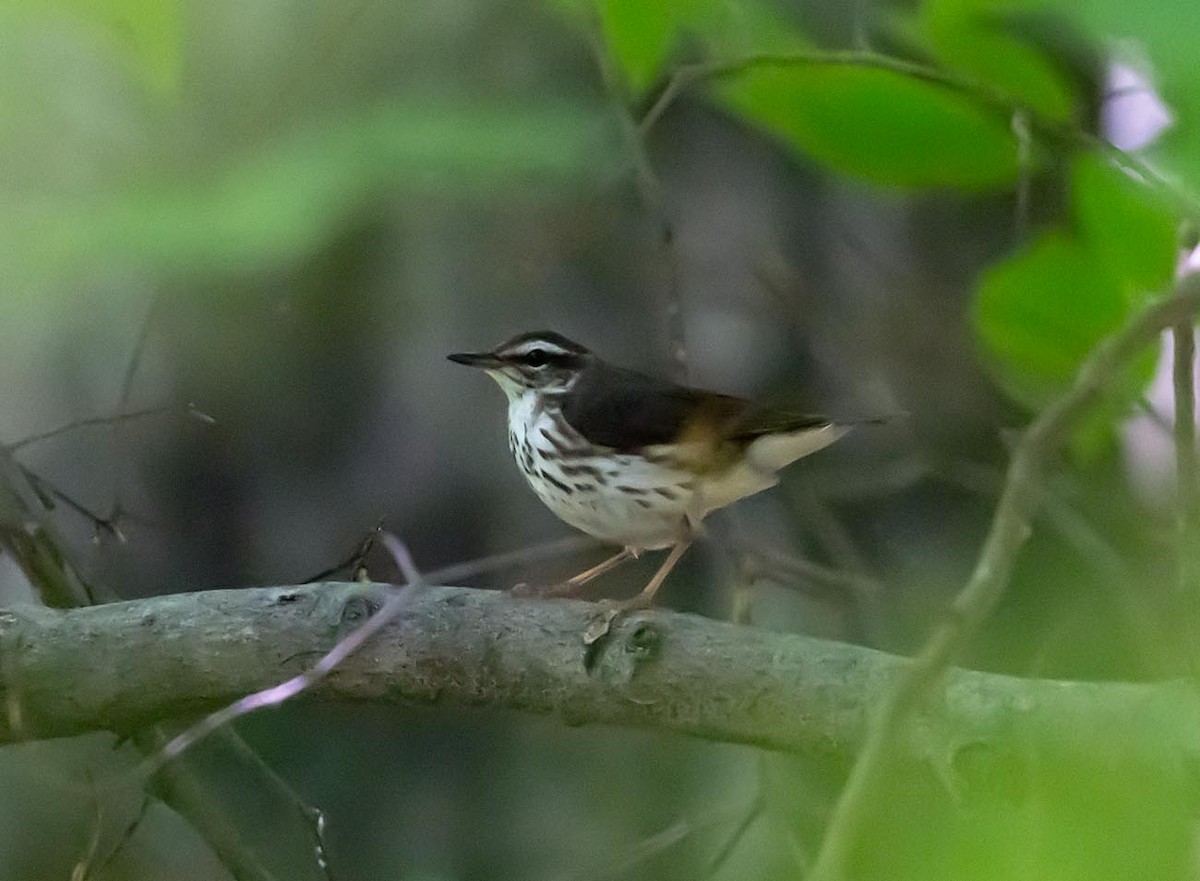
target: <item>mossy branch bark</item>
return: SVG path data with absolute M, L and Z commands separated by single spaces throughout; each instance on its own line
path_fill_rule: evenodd
M 604 723 L 640 727 L 803 754 L 854 755 L 865 740 L 869 712 L 893 686 L 909 661 L 869 649 L 654 610 L 620 619 L 599 646 L 586 647 L 581 636 L 596 608 L 581 601 L 517 600 L 495 592 L 431 586 L 375 638 L 307 693 L 307 699 L 497 707 L 557 716 L 569 724 Z M 0 742 L 73 735 L 99 729 L 131 733 L 155 722 L 201 714 L 300 672 L 384 602 L 388 586 L 331 583 L 318 585 L 198 592 L 69 610 L 23 607 L 0 611 L 0 704 Z M 1133 684 L 1036 680 L 952 669 L 897 749 L 899 757 L 952 773 L 963 786 L 1016 763 L 1048 762 L 1083 773 L 1144 773 L 1181 792 L 1191 785 L 1200 748 L 1200 698 L 1183 683 Z

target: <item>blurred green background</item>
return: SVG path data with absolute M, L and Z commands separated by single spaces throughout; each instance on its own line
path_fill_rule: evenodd
M 765 567 L 751 589 L 751 621 L 906 653 L 916 646 L 968 573 L 987 526 L 1014 431 L 1067 382 L 1089 348 L 1170 284 L 1200 178 L 1200 39 L 1184 0 L 900 3 L 441 0 L 437 3 L 5 0 L 0 16 L 0 439 L 9 444 L 74 420 L 167 405 L 167 414 L 69 432 L 19 449 L 21 462 L 114 528 L 58 505 L 79 568 L 120 596 L 302 581 L 339 561 L 382 519 L 428 571 L 569 534 L 526 488 L 505 447 L 502 396 L 484 379 L 445 361 L 445 353 L 489 347 L 519 331 L 553 327 L 623 365 L 665 374 L 671 262 L 676 262 L 693 383 L 850 417 L 907 412 L 788 470 L 781 487 L 714 519 L 716 540 L 690 554 L 660 596 L 670 607 L 729 618 L 745 543 L 853 572 L 869 590 L 830 589 Z M 585 727 L 497 712 L 297 704 L 238 722 L 238 730 L 327 820 L 336 879 L 800 878 L 846 769 L 649 733 Z M 1176 590 L 1169 379 L 1150 352 L 1074 438 L 1008 596 L 966 662 L 1009 673 L 1094 679 L 1164 677 L 1184 672 L 1194 631 Z M 856 865 L 863 878 L 1193 878 L 1196 828 L 1190 810 L 1115 766 L 1110 780 L 1070 781 L 1053 768 L 966 801 L 920 775 L 894 774 Z M 0 749 L 0 880 L 69 878 L 98 820 L 107 844 L 139 813 L 139 793 L 96 797 L 89 776 L 133 762 L 131 748 L 98 736 Z M 664 254 L 658 212 L 636 185 L 627 127 L 650 108 L 678 65 L 820 49 L 877 51 L 936 69 L 966 88 L 860 65 L 759 65 L 683 91 L 644 139 L 675 238 Z M 228 755 L 200 752 L 244 834 L 282 879 L 318 878 L 304 820 Z M 185 822 L 158 804 L 97 879 L 222 879 L 225 871 Z M 601 557 L 595 548 L 474 576 L 481 588 L 564 577 Z M 766 808 L 714 875 L 708 866 L 757 797 Z M 658 561 L 651 558 L 596 585 L 597 595 L 636 590 Z M 1116 167 L 1104 142 L 1146 149 L 1141 177 Z M 0 603 L 31 598 L 8 560 L 0 567 Z M 375 577 L 396 577 L 385 558 L 370 557 Z

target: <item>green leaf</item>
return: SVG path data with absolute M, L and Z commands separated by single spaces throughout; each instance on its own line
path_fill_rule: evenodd
M 1089 249 L 1120 282 L 1127 297 L 1156 291 L 1165 287 L 1173 277 L 1178 252 L 1177 237 L 1179 217 L 1160 194 L 1135 180 L 1118 168 L 1089 152 L 1076 157 L 1072 171 L 1072 193 L 1075 216 Z
M 605 45 L 624 73 L 632 89 L 638 93 L 653 83 L 672 47 L 681 23 L 678 7 L 690 5 L 673 3 L 662 0 L 598 0 L 598 11 Z
M 782 53 L 814 49 L 813 44 L 799 30 L 797 23 L 784 14 L 778 5 L 752 0 L 718 0 L 704 15 L 693 17 L 690 30 L 702 40 L 711 57 L 731 59 L 747 57 L 759 53 Z
M 1005 389 L 1019 401 L 1037 409 L 1071 382 L 1083 361 L 1101 339 L 1123 326 L 1131 307 L 1117 277 L 1107 271 L 1083 243 L 1056 230 L 1043 236 L 1028 248 L 994 265 L 981 279 L 974 310 L 975 327 L 997 379 Z M 1119 400 L 1140 394 L 1150 376 L 1145 363 L 1138 363 L 1115 392 Z
M 292 258 L 312 248 L 353 210 L 367 200 L 404 192 L 479 199 L 584 179 L 592 171 L 597 135 L 603 131 L 597 115 L 568 107 L 527 109 L 402 102 L 391 102 L 338 118 L 326 119 L 213 172 L 167 179 L 135 178 L 110 191 L 77 196 L 11 195 L 0 218 L 0 262 L 5 266 L 7 287 L 19 287 L 22 278 L 43 279 L 110 262 L 163 270 L 185 269 L 193 265 L 243 267 Z
M 1051 5 L 1045 0 L 1025 0 L 1021 2 L 989 0 L 924 0 L 922 17 L 929 43 L 939 61 L 947 67 L 959 71 L 1006 94 L 1020 103 L 1050 118 L 1064 121 L 1070 119 L 1076 102 L 1074 91 L 1054 63 L 1029 40 L 1019 36 L 1016 14 L 1044 10 Z
M 1151 150 L 1156 165 L 1179 179 L 1187 197 L 1195 204 L 1200 202 L 1200 83 L 1196 76 L 1196 58 L 1200 56 L 1200 38 L 1194 25 L 1196 6 L 1194 0 L 1157 0 L 1151 3 L 1134 3 L 1127 0 L 1072 0 L 1070 7 L 1077 21 L 1097 39 L 1133 45 L 1148 58 L 1158 88 L 1174 115 L 1176 123 Z
M 758 0 L 595 0 L 605 46 L 634 92 L 642 92 L 660 76 L 676 45 L 684 38 L 698 43 L 714 58 L 737 58 L 765 52 L 787 52 L 810 47 L 793 22 L 776 5 Z
M 718 91 L 725 104 L 801 151 L 834 168 L 879 183 L 916 187 L 945 186 L 973 189 L 1001 186 L 1017 178 L 1018 153 L 1007 123 L 988 112 L 967 97 L 941 86 L 888 70 L 856 66 L 817 64 L 751 68 Z

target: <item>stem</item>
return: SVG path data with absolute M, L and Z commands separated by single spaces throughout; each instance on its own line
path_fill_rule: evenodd
M 1068 436 L 1071 429 L 1107 387 L 1113 383 L 1123 366 L 1169 327 L 1190 321 L 1200 306 L 1200 273 L 1180 279 L 1172 296 L 1154 303 L 1121 331 L 1101 342 L 1079 369 L 1074 385 L 1035 418 L 1016 446 L 992 526 L 971 577 L 958 594 L 946 619 L 937 627 L 911 665 L 880 704 L 861 751 L 835 809 L 809 881 L 838 881 L 846 877 L 853 850 L 863 831 L 872 794 L 876 789 L 903 725 L 1004 595 L 1018 553 L 1029 533 L 1031 520 L 1040 504 L 1046 464 Z
M 1194 376 L 1195 347 L 1194 330 L 1191 319 L 1175 325 L 1172 332 L 1174 344 L 1173 379 L 1175 409 L 1174 432 L 1178 486 L 1177 507 L 1177 520 L 1180 588 L 1186 593 L 1196 588 L 1195 566 L 1196 554 L 1192 547 L 1200 507 L 1200 485 L 1198 475 L 1195 429 L 1195 399 Z
M 667 334 L 672 378 L 681 383 L 687 383 L 689 373 L 682 300 L 681 267 L 675 243 L 675 230 L 667 207 L 663 186 L 651 163 L 645 140 L 650 128 L 644 119 L 640 124 L 634 117 L 605 45 L 597 37 L 595 53 L 608 99 L 617 117 L 625 147 L 634 172 L 634 182 L 639 197 L 656 228 L 656 237 L 666 277 L 662 298 L 665 329 Z M 671 100 L 665 94 L 658 99 L 664 112 Z

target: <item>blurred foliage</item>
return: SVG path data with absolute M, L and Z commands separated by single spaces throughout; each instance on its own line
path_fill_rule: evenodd
M 0 394 L 4 439 L 111 408 L 131 385 L 133 399 L 197 401 L 219 424 L 182 433 L 175 424 L 66 438 L 22 453 L 98 510 L 117 501 L 151 513 L 119 548 L 79 526 L 81 559 L 124 594 L 294 580 L 326 567 L 384 515 L 431 567 L 545 538 L 560 526 L 524 491 L 504 455 L 499 399 L 447 367 L 440 356 L 553 322 L 621 361 L 652 368 L 662 257 L 631 186 L 616 114 L 641 118 L 680 70 L 699 71 L 645 138 L 674 220 L 694 364 L 716 383 L 839 402 L 842 412 L 912 412 L 881 453 L 859 437 L 817 459 L 817 470 L 849 448 L 846 476 L 831 469 L 832 529 L 810 507 L 784 515 L 747 503 L 757 532 L 793 543 L 821 561 L 876 572 L 888 586 L 874 611 L 766 593 L 759 621 L 910 651 L 971 567 L 1006 455 L 1001 434 L 1062 390 L 1092 347 L 1171 284 L 1181 220 L 1195 220 L 1200 177 L 1200 37 L 1191 0 L 924 0 L 918 3 L 733 0 L 442 0 L 431 4 L 6 0 L 0 3 Z M 265 755 L 329 814 L 336 877 L 529 878 L 615 874 L 627 878 L 697 878 L 719 843 L 706 827 L 642 864 L 622 862 L 639 844 L 718 803 L 749 799 L 766 774 L 768 812 L 715 879 L 801 877 L 796 863 L 816 847 L 845 768 L 823 761 L 762 763 L 754 751 L 492 715 L 292 707 L 244 726 Z M 1039 522 L 1008 598 L 967 662 L 1014 672 L 1077 677 L 1174 675 L 1195 631 L 1177 610 L 1169 488 L 1138 475 L 1171 460 L 1162 438 L 1114 445 L 1156 365 L 1149 351 L 1076 439 L 1077 456 L 1053 484 L 1077 520 Z M 1177 793 L 1147 792 L 1133 768 L 1083 783 L 1029 755 L 1018 773 L 998 767 L 996 791 L 963 798 L 922 773 L 895 772 L 857 862 L 863 878 L 1186 878 L 1195 849 L 1191 815 Z M 92 829 L 84 774 L 109 748 L 36 743 L 0 771 L 0 880 L 66 876 Z M 1106 63 L 1116 58 L 1145 70 L 1170 107 L 1174 125 L 1136 157 L 1117 157 L 1104 143 Z M 213 878 L 201 843 L 158 808 L 104 878 Z M 666 588 L 669 603 L 723 615 L 725 578 L 704 579 L 695 555 Z M 256 780 L 233 771 L 222 789 L 259 839 L 287 812 L 255 807 Z M 498 573 L 486 583 L 561 577 L 574 559 L 530 573 Z M 606 103 L 595 51 L 613 61 L 621 94 Z M 285 862 L 307 865 L 307 829 L 295 826 Z M 103 808 L 115 828 L 137 804 Z M 817 474 L 802 463 L 784 483 Z M 128 362 L 145 347 L 135 383 Z M 975 471 L 939 466 L 963 458 Z
M 594 7 L 588 2 L 572 3 L 568 0 L 549 0 L 561 4 L 575 21 L 585 29 L 597 23 L 602 46 L 623 74 L 626 83 L 635 94 L 647 92 L 671 68 L 670 61 L 680 55 L 682 48 L 694 42 L 706 47 L 718 57 L 734 57 L 769 51 L 783 51 L 805 47 L 808 41 L 776 6 L 757 0 L 681 0 L 677 2 L 640 3 L 635 0 L 598 0 Z
M 1071 120 L 1080 97 L 1065 77 L 1057 62 L 1022 36 L 1015 26 L 1018 14 L 1033 9 L 1046 9 L 1048 4 L 1035 0 L 1031 2 L 998 3 L 993 0 L 927 0 L 921 7 L 920 24 L 935 58 L 949 69 L 961 72 L 1036 112 L 1055 120 Z
M 1128 41 L 1126 48 L 1133 48 L 1135 61 L 1139 52 L 1143 53 L 1154 73 L 1155 86 L 1173 109 L 1175 124 L 1149 152 L 1149 156 L 1179 177 L 1192 195 L 1200 189 L 1200 89 L 1196 83 L 1194 63 L 1197 36 L 1189 26 L 1194 8 L 1187 0 L 1156 0 L 1152 3 L 1137 5 L 1117 0 L 1061 0 L 1064 11 L 1095 40 L 1106 42 L 1117 40 Z
M 1083 244 L 1059 232 L 1049 232 L 1026 249 L 992 268 L 983 276 L 977 304 L 977 318 L 980 334 L 999 364 L 1009 388 L 1019 398 L 1036 407 L 1047 403 L 1050 396 L 1072 380 L 1079 364 L 1101 338 L 1122 324 L 1128 312 L 1128 303 L 1117 284 Z
M 951 186 L 966 189 L 992 187 L 1013 181 L 1018 174 L 1017 149 L 1005 122 L 952 91 L 891 71 L 817 64 L 747 71 L 721 91 L 727 105 L 781 137 L 791 145 L 835 169 L 879 183 L 913 187 Z
M 6 0 L 0 7 L 0 20 L 20 28 L 26 20 L 59 19 L 65 25 L 79 27 L 112 44 L 116 56 L 152 91 L 167 93 L 177 88 L 182 58 L 183 10 L 176 0 L 45 0 Z
M 1103 57 L 1098 43 L 1089 43 L 1080 30 L 1105 19 L 1103 4 L 1068 5 L 1042 1 L 927 0 L 903 29 L 906 41 L 929 53 L 936 66 L 913 71 L 876 69 L 872 58 L 821 53 L 795 25 L 789 28 L 751 3 L 636 3 L 608 0 L 597 5 L 604 42 L 636 92 L 649 88 L 683 33 L 695 32 L 723 66 L 717 94 L 722 105 L 778 137 L 791 148 L 838 171 L 878 183 L 910 187 L 991 188 L 1029 182 L 1047 156 L 1088 143 L 1102 102 Z M 1098 340 L 1119 328 L 1140 295 L 1164 290 L 1175 265 L 1183 190 L 1170 197 L 1116 165 L 1098 146 L 1079 152 L 1067 183 L 1075 232 L 1049 232 L 984 275 L 976 311 L 979 336 L 1003 386 L 1022 403 L 1038 407 L 1071 379 L 1081 360 Z M 718 36 L 731 8 L 740 6 L 772 27 L 740 32 L 736 50 Z M 1152 354 L 1134 371 L 1119 400 L 1135 400 L 1150 377 Z M 1036 117 L 1032 132 L 1019 134 L 1017 116 L 1028 112 Z M 1156 36 L 1165 19 L 1153 16 L 1139 31 Z M 1059 124 L 1076 130 L 1064 142 Z M 1125 409 L 1116 405 L 1110 413 L 1118 419 Z M 1176 70 L 1173 64 L 1162 65 L 1167 77 Z
M 1034 156 L 1086 143 L 1095 133 L 1086 128 L 1098 114 L 1081 106 L 1098 98 L 1088 90 L 1102 74 L 1101 52 L 1077 34 L 1070 8 L 1041 0 L 926 0 L 905 37 L 927 47 L 941 67 L 881 70 L 869 56 L 835 55 L 812 49 L 797 28 L 781 50 L 777 30 L 759 46 L 742 46 L 743 56 L 718 54 L 731 73 L 721 72 L 721 104 L 782 139 L 788 146 L 836 170 L 882 184 L 915 187 L 997 188 L 1035 175 Z M 1068 185 L 1078 235 L 1047 231 L 1025 251 L 1005 259 L 983 276 L 976 309 L 977 330 L 1003 385 L 1020 401 L 1036 408 L 1070 381 L 1083 358 L 1101 338 L 1119 329 L 1143 294 L 1165 290 L 1175 266 L 1180 215 L 1164 194 L 1115 165 L 1096 143 L 1075 157 Z M 708 23 L 717 18 L 708 4 L 610 2 L 600 3 L 607 46 L 637 89 L 645 88 L 668 54 L 673 34 L 701 20 L 696 9 L 705 8 Z M 1155 359 L 1150 354 L 1130 375 L 1130 386 L 1117 396 L 1124 402 L 1135 400 L 1149 380 Z M 1017 116 L 1028 112 L 1042 120 L 1031 133 L 1019 134 Z M 1076 127 L 1075 135 L 1066 139 L 1049 123 Z M 1055 139 L 1022 148 L 1021 139 L 1050 137 Z M 755 62 L 758 53 L 775 54 L 769 62 Z
M 1136 181 L 1123 171 L 1093 154 L 1081 154 L 1074 159 L 1071 186 L 1074 217 L 1081 237 L 1087 244 L 1090 258 L 1103 267 L 1106 275 L 1116 280 L 1126 298 L 1138 303 L 1146 294 L 1163 291 L 1170 283 L 1178 260 L 1180 219 L 1161 194 Z
M 643 3 L 636 0 L 605 0 L 597 3 L 598 17 L 602 31 L 604 45 L 623 71 L 633 89 L 639 91 L 649 86 L 660 72 L 668 55 L 674 47 L 679 21 L 679 6 L 662 3 Z
M 446 198 L 495 198 L 512 186 L 541 187 L 588 177 L 588 154 L 602 128 L 598 119 L 575 107 L 503 108 L 447 102 L 393 101 L 332 115 L 197 180 L 145 180 L 123 185 L 114 192 L 89 194 L 85 199 L 36 199 L 14 207 L 6 216 L 1 259 L 24 277 L 44 278 L 108 260 L 135 260 L 155 271 L 177 271 L 195 267 L 234 268 L 282 262 L 311 252 L 368 200 L 398 190 L 408 193 L 435 192 Z

